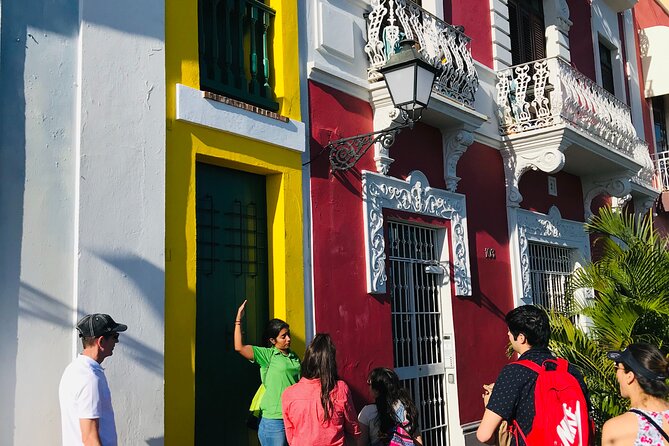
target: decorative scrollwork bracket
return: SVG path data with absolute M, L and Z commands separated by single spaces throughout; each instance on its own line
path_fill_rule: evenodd
M 330 141 L 326 147 L 329 149 L 329 156 L 332 172 L 339 171 L 345 171 L 353 167 L 366 153 L 366 152 L 378 142 L 385 149 L 391 148 L 395 141 L 396 135 L 406 128 L 412 129 L 415 123 L 420 119 L 420 114 L 416 119 L 412 119 L 407 113 L 401 113 L 401 118 L 394 121 L 388 128 L 378 131 L 361 135 Z

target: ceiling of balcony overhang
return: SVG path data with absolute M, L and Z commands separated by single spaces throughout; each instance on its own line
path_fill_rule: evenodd
M 633 175 L 641 168 L 635 161 L 613 152 L 603 155 L 589 150 L 585 150 L 577 145 L 573 145 L 564 150 L 565 158 L 565 164 L 562 170 L 566 172 L 580 177 L 593 176 L 606 176 Z

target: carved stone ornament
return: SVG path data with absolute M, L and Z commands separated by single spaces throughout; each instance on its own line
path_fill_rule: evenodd
M 444 167 L 446 185 L 448 190 L 454 192 L 460 179 L 456 174 L 457 164 L 460 158 L 473 142 L 474 138 L 471 132 L 463 130 L 459 130 L 443 135 L 443 145 Z
M 590 260 L 590 251 L 589 238 L 583 227 L 583 223 L 564 219 L 556 207 L 552 206 L 547 215 L 521 209 L 517 209 L 517 220 L 520 266 L 520 273 L 522 284 L 522 299 L 527 303 L 532 303 L 532 288 L 530 271 L 528 241 L 570 248 L 578 250 L 572 258 L 576 267 L 579 263 Z M 593 296 L 592 290 L 586 290 L 584 297 L 589 298 Z
M 565 156 L 562 152 L 563 148 L 563 140 L 557 142 L 557 144 L 551 144 L 547 139 L 545 147 L 531 150 L 523 150 L 513 146 L 505 146 L 501 151 L 504 160 L 505 180 L 508 207 L 518 207 L 522 199 L 519 189 L 519 183 L 520 179 L 524 173 L 530 170 L 539 170 L 551 174 L 557 172 L 562 169 L 565 161 Z
M 373 294 L 382 294 L 386 292 L 387 277 L 385 269 L 386 264 L 385 241 L 383 230 L 383 208 L 394 209 L 422 215 L 446 219 L 451 222 L 450 241 L 452 246 L 455 293 L 459 296 L 471 296 L 472 292 L 470 266 L 469 262 L 465 196 L 430 187 L 425 175 L 419 171 L 412 171 L 406 181 L 363 170 L 362 175 L 362 188 L 367 278 L 367 292 Z
M 630 194 L 631 189 L 631 185 L 629 177 L 617 177 L 613 178 L 597 179 L 586 178 L 582 179 L 582 183 L 584 195 L 584 204 L 585 216 L 586 222 L 593 214 L 591 210 L 592 202 L 598 195 L 605 194 L 613 197 L 622 198 Z

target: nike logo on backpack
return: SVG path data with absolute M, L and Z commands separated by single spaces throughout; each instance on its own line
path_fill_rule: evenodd
M 578 400 L 576 403 L 575 408 L 573 412 L 564 402 L 563 407 L 564 416 L 556 429 L 563 446 L 571 446 L 575 444 L 582 445 L 582 438 L 578 438 L 578 443 L 575 443 L 577 432 L 579 435 L 582 433 L 580 405 Z

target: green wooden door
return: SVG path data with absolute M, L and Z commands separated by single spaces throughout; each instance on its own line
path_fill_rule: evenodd
M 256 433 L 248 430 L 245 423 L 250 402 L 260 382 L 258 367 L 247 361 L 234 351 L 233 340 L 234 322 L 238 306 L 247 298 L 246 315 L 242 325 L 245 335 L 245 343 L 259 345 L 268 313 L 267 230 L 265 177 L 244 172 L 198 163 L 196 167 L 197 269 L 196 301 L 195 416 L 195 445 L 257 445 Z

